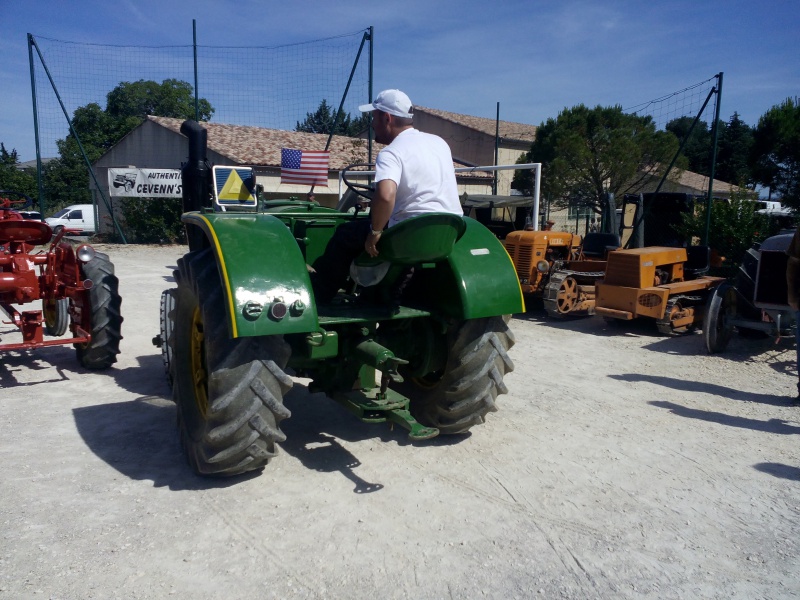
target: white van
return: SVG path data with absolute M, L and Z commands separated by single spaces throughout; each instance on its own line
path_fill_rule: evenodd
M 58 233 L 63 228 L 80 231 L 81 234 L 87 235 L 96 233 L 96 226 L 94 208 L 92 204 L 82 204 L 78 205 L 71 205 L 59 211 L 49 218 L 44 221 L 53 229 L 54 233 Z

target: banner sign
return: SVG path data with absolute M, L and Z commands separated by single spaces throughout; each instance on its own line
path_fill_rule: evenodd
M 182 183 L 180 170 L 171 169 L 108 168 L 108 175 L 109 195 L 115 197 L 177 198 L 182 198 Z

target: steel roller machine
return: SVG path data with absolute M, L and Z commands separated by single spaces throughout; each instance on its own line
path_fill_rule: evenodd
M 688 248 L 656 247 L 617 250 L 609 253 L 604 278 L 596 284 L 595 313 L 610 321 L 629 320 L 642 317 L 653 319 L 661 333 L 668 334 L 688 332 L 702 326 L 705 305 L 709 296 L 725 279 L 708 275 L 710 251 L 706 245 Z

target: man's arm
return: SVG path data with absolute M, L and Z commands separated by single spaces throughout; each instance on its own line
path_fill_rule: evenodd
M 380 238 L 380 232 L 386 227 L 394 209 L 397 190 L 397 183 L 390 179 L 386 179 L 379 181 L 376 185 L 376 191 L 371 202 L 370 218 L 372 231 L 379 233 L 375 234 L 371 233 L 366 238 L 365 249 L 368 254 L 373 257 L 378 255 L 377 247 L 377 243 Z

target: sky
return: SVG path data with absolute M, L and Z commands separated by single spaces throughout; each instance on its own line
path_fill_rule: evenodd
M 192 44 L 192 19 L 196 21 L 198 44 L 210 46 L 271 46 L 314 40 L 374 27 L 374 91 L 398 87 L 420 106 L 493 119 L 499 110 L 501 120 L 537 125 L 578 104 L 633 107 L 678 91 L 723 73 L 720 117 L 727 122 L 735 111 L 746 124 L 756 126 L 762 114 L 788 97 L 800 97 L 800 3 L 795 0 L 590 1 L 586 0 L 406 0 L 396 3 L 354 0 L 306 0 L 302 2 L 276 2 L 272 0 L 100 0 L 0 0 L 0 140 L 9 152 L 16 148 L 20 162 L 36 158 L 26 34 L 65 41 L 97 44 L 151 46 Z

